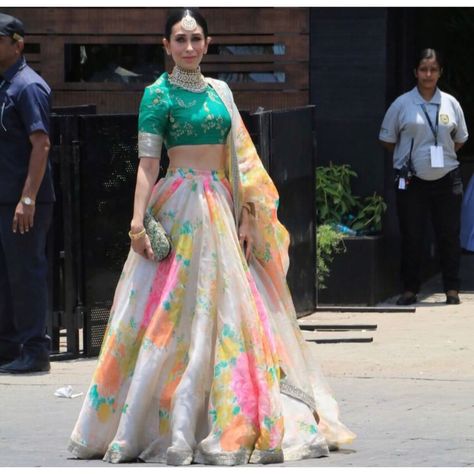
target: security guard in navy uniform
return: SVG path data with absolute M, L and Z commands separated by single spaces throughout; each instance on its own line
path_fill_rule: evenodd
M 44 80 L 28 66 L 23 56 L 24 42 L 24 28 L 21 20 L 0 12 L 0 373 L 25 373 L 49 370 L 50 339 L 46 334 L 47 294 L 47 262 L 45 253 L 47 232 L 50 225 L 55 197 L 48 154 L 50 146 L 49 135 L 50 97 L 51 90 Z

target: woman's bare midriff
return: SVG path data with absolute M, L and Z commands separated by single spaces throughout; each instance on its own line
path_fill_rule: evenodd
M 219 145 L 184 145 L 174 147 L 168 150 L 168 154 L 170 161 L 169 167 L 173 168 L 191 168 L 201 170 L 210 170 L 223 169 L 225 166 L 225 145 L 217 144 Z

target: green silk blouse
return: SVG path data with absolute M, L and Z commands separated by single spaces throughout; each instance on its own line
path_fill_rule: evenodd
M 152 85 L 146 87 L 141 102 L 139 112 L 139 142 L 144 143 L 148 141 L 149 146 L 141 146 L 140 156 L 159 156 L 156 149 L 159 145 L 161 154 L 161 145 L 163 141 L 167 149 L 177 146 L 184 145 L 213 144 L 224 144 L 231 126 L 231 118 L 227 109 L 217 93 L 209 84 L 204 92 L 197 93 L 186 90 L 169 82 L 168 73 L 164 72 Z

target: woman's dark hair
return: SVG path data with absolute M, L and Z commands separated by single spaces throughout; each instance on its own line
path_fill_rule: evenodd
M 165 29 L 165 38 L 169 41 L 170 39 L 172 27 L 179 22 L 188 14 L 195 19 L 197 23 L 203 30 L 204 36 L 207 37 L 208 35 L 208 28 L 207 23 L 205 19 L 199 12 L 196 8 L 183 8 L 178 10 L 171 12 L 166 22 Z
M 442 68 L 443 70 L 443 61 L 442 56 L 439 52 L 434 49 L 430 48 L 426 48 L 426 49 L 421 50 L 418 56 L 417 56 L 414 68 L 417 69 L 420 65 L 422 61 L 426 59 L 430 59 L 434 58 L 438 64 L 441 70 Z

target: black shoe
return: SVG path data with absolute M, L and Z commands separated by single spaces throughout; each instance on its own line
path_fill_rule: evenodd
M 0 354 L 0 366 L 7 364 L 11 362 L 20 357 L 20 352 L 19 350 L 15 350 L 12 348 L 10 348 L 6 351 L 1 351 Z
M 49 359 L 39 359 L 29 354 L 25 354 L 11 362 L 4 365 L 0 366 L 0 373 L 22 374 L 26 373 L 41 372 L 48 372 L 50 369 L 50 364 Z
M 0 355 L 0 366 L 11 363 L 14 359 L 15 361 L 15 356 L 10 357 L 8 356 Z
M 460 304 L 460 299 L 458 295 L 447 295 L 446 300 L 446 304 L 457 305 L 455 304 Z
M 408 306 L 406 305 L 411 305 L 417 302 L 417 298 L 416 294 L 413 294 L 409 295 L 401 295 L 396 302 L 397 305 Z

